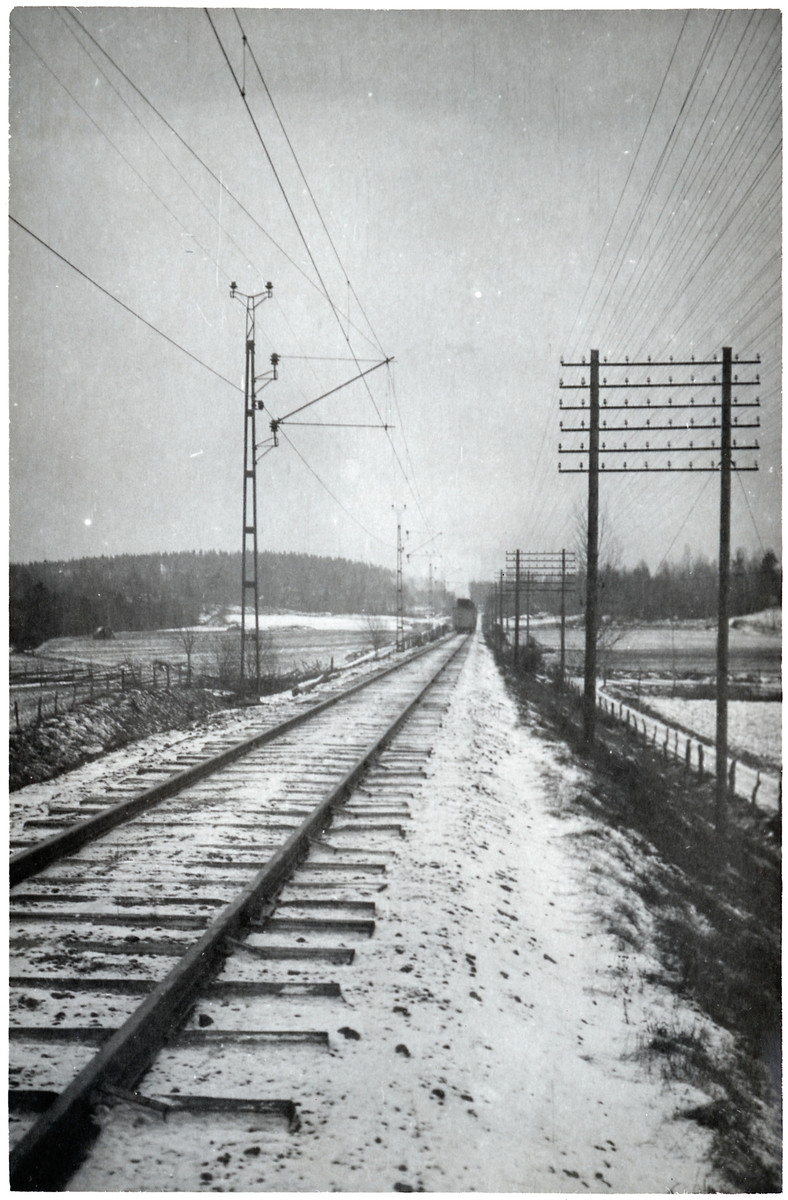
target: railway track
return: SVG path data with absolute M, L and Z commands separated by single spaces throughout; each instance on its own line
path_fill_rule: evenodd
M 387 877 L 407 837 L 410 798 L 421 783 L 433 738 L 464 657 L 465 639 L 452 638 L 204 761 L 179 763 L 180 770 L 125 799 L 98 797 L 77 812 L 67 806 L 29 822 L 23 834 L 37 838 L 12 854 L 10 1049 L 11 1188 L 15 1190 L 108 1189 L 161 1190 L 155 1164 L 167 1162 L 167 1148 L 191 1143 L 199 1159 L 207 1142 L 242 1134 L 247 1141 L 243 1162 L 249 1187 L 268 1138 L 296 1133 L 313 1057 L 329 1054 L 337 1037 L 354 1037 L 342 991 L 343 973 L 359 969 L 364 947 L 373 936 Z M 212 1186 L 210 1170 L 173 1185 L 179 1190 Z

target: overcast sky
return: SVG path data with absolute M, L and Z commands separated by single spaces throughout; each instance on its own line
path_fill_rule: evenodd
M 257 308 L 257 370 L 262 373 L 273 350 L 282 356 L 279 380 L 265 387 L 258 439 L 265 441 L 268 423 L 350 378 L 388 356 L 395 360 L 294 419 L 394 428 L 283 427 L 279 445 L 259 461 L 260 546 L 395 564 L 397 506 L 416 570 L 428 571 L 418 546 L 443 551 L 439 570 L 454 588 L 498 572 L 507 551 L 573 548 L 587 478 L 558 472 L 560 358 L 589 354 L 706 358 L 730 344 L 742 358 L 761 355 L 759 470 L 734 479 L 732 545 L 753 552 L 780 545 L 780 11 L 505 11 L 238 10 L 248 49 L 232 9 L 202 9 L 18 8 L 11 13 L 10 167 L 11 561 L 181 549 L 241 549 L 245 312 L 228 285 L 256 294 L 271 280 L 275 295 Z M 719 477 L 699 475 L 610 476 L 602 480 L 601 502 L 610 536 L 626 565 L 718 551 Z

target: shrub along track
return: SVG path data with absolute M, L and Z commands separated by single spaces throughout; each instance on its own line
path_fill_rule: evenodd
M 315 706 L 301 729 L 292 722 L 220 755 L 222 771 L 195 764 L 170 782 L 83 821 L 62 813 L 63 831 L 12 858 L 12 947 L 17 959 L 12 968 L 12 1122 L 22 1135 L 12 1152 L 11 1187 L 22 1191 L 63 1186 L 96 1132 L 95 1115 L 113 1107 L 173 1115 L 176 1121 L 298 1121 L 288 1098 L 251 1096 L 232 1065 L 225 1071 L 225 1094 L 185 1094 L 185 1081 L 196 1078 L 195 1055 L 214 1065 L 238 1052 L 273 1046 L 293 1054 L 328 1046 L 328 1033 L 311 1027 L 255 1029 L 260 1000 L 341 1001 L 339 985 L 325 978 L 325 969 L 353 962 L 353 942 L 374 932 L 374 898 L 392 852 L 391 839 L 403 836 L 408 778 L 419 773 L 430 744 L 411 744 L 405 731 L 372 766 L 427 690 L 447 668 L 448 683 L 461 663 L 464 640 L 452 639 L 358 686 L 344 698 Z M 153 1063 L 155 1086 L 166 1098 L 133 1091 Z M 201 1005 L 233 1006 L 216 1029 L 217 1011 Z M 423 707 L 428 720 L 438 721 L 432 701 Z M 202 1073 L 222 1084 L 220 1069 Z M 364 792 L 354 789 L 366 771 Z
M 781 1076 L 781 837 L 780 818 L 763 814 L 740 800 L 730 802 L 727 837 L 722 842 L 714 830 L 714 782 L 688 778 L 681 765 L 664 758 L 616 720 L 597 713 L 597 743 L 592 753 L 583 750 L 581 709 L 576 698 L 560 695 L 547 679 L 513 671 L 510 658 L 494 652 L 507 683 L 523 707 L 548 736 L 561 738 L 592 768 L 596 783 L 577 795 L 577 803 L 597 819 L 626 834 L 647 856 L 648 869 L 639 873 L 634 886 L 656 923 L 663 972 L 659 982 L 692 1000 L 735 1039 L 736 1052 L 728 1062 L 715 1061 L 706 1046 L 669 1030 L 656 1030 L 643 1052 L 660 1062 L 665 1074 L 712 1086 L 718 1098 L 706 1107 L 683 1115 L 715 1130 L 714 1162 L 737 1192 L 780 1192 L 778 1140 Z M 637 938 L 637 929 L 624 922 L 614 931 L 624 940 Z

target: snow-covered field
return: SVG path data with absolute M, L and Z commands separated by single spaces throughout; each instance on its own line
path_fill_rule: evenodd
M 688 620 L 674 622 L 664 621 L 651 624 L 606 625 L 601 636 L 597 658 L 600 675 L 626 672 L 670 678 L 688 675 L 713 676 L 716 669 L 716 622 Z M 729 662 L 732 675 L 744 677 L 753 676 L 777 680 L 781 678 L 781 610 L 770 610 L 768 614 L 755 614 L 750 617 L 733 619 L 729 634 Z M 586 632 L 582 626 L 568 624 L 566 630 L 566 652 L 570 669 L 581 671 Z M 560 647 L 560 626 L 554 621 L 550 623 L 536 623 L 534 635 L 540 644 L 554 652 Z M 513 620 L 510 624 L 509 641 L 513 641 Z M 521 638 L 525 624 L 521 619 Z
M 97 672 L 131 664 L 149 671 L 153 660 L 165 660 L 174 665 L 187 663 L 185 635 L 193 635 L 190 649 L 192 666 L 195 671 L 215 672 L 225 652 L 224 643 L 238 637 L 241 613 L 230 610 L 223 625 L 199 625 L 187 630 L 118 631 L 110 641 L 94 640 L 90 637 L 62 637 L 49 640 L 32 655 L 13 655 L 11 661 L 11 680 L 22 680 L 25 669 L 30 674 L 49 668 L 61 670 L 63 663 L 90 666 Z M 266 656 L 283 674 L 319 660 L 327 666 L 332 656 L 338 665 L 349 656 L 371 648 L 374 639 L 381 644 L 395 641 L 397 617 L 342 614 L 261 614 L 260 627 L 270 638 L 270 648 L 266 646 Z M 407 619 L 406 633 L 424 627 L 425 623 Z
M 728 701 L 728 733 L 730 754 L 748 752 L 764 759 L 776 767 L 782 767 L 782 704 L 778 702 L 750 701 Z M 670 722 L 692 731 L 713 744 L 716 731 L 716 705 L 714 700 L 673 698 L 658 695 L 648 697 L 649 706 Z

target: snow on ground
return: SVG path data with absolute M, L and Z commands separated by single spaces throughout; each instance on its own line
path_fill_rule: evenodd
M 622 863 L 606 849 L 607 830 L 593 853 L 581 838 L 595 823 L 565 809 L 584 779 L 565 753 L 522 726 L 487 649 L 477 639 L 464 669 L 429 767 L 429 780 L 414 801 L 408 853 L 390 870 L 386 920 L 379 923 L 363 973 L 372 985 L 358 1000 L 352 1023 L 362 1038 L 338 1047 L 341 1059 L 330 1068 L 335 1100 L 328 1120 L 277 1166 L 276 1190 L 391 1190 L 397 1182 L 430 1191 L 654 1192 L 706 1190 L 709 1135 L 691 1122 L 674 1120 L 675 1110 L 707 1099 L 684 1085 L 668 1085 L 634 1056 L 656 1025 L 699 1027 L 703 1019 L 664 991 L 644 986 L 642 972 L 657 965 L 647 953 L 637 956 L 607 931 L 604 913 L 631 897 L 619 881 Z
M 703 742 L 703 768 L 706 775 L 713 777 L 716 771 L 716 713 L 714 701 L 694 701 L 648 695 L 648 707 L 663 713 L 664 723 L 644 714 L 636 703 L 626 704 L 603 687 L 597 686 L 597 698 L 622 721 L 629 721 L 655 744 L 665 748 L 674 759 L 685 762 L 688 741 L 690 745 L 690 766 L 694 771 L 700 767 L 700 743 Z M 767 710 L 762 722 L 771 747 L 770 757 L 774 760 L 775 748 L 781 764 L 781 704 L 777 702 L 729 701 L 729 714 L 739 713 L 732 717 L 727 768 L 729 779 L 732 762 L 736 761 L 735 777 L 733 783 L 736 795 L 767 811 L 778 812 L 780 803 L 781 766 L 757 768 L 737 760 L 736 742 L 754 751 L 745 736 L 753 729 L 747 710 L 759 706 Z M 699 711 L 690 705 L 710 705 L 710 724 L 703 731 L 691 717 Z M 698 730 L 695 739 L 677 728 L 673 720 L 687 729 Z M 582 680 L 575 677 L 570 681 L 579 695 L 582 691 Z M 773 723 L 779 712 L 776 732 Z
M 271 1191 L 603 1192 L 630 1193 L 700 1192 L 722 1186 L 707 1164 L 711 1133 L 675 1113 L 706 1102 L 710 1097 L 680 1082 L 666 1080 L 642 1052 L 657 1028 L 693 1031 L 719 1045 L 724 1037 L 701 1014 L 644 978 L 658 964 L 647 943 L 648 913 L 627 885 L 637 851 L 632 842 L 579 812 L 572 800 L 589 781 L 564 746 L 544 740 L 535 727 L 523 726 L 484 643 L 476 639 L 463 669 L 421 789 L 414 789 L 408 833 L 389 869 L 387 890 L 380 895 L 375 937 L 357 948 L 357 964 L 342 985 L 347 1005 L 330 1031 L 331 1049 L 283 1076 L 303 1115 L 301 1132 L 272 1134 L 259 1158 L 244 1156 L 244 1135 L 228 1133 L 222 1171 L 194 1185 L 204 1190 Z M 190 1189 L 186 1174 L 160 1172 L 152 1184 L 122 1176 L 131 1190 Z M 640 933 L 640 951 L 614 933 L 634 916 Z M 340 1038 L 337 1027 L 350 1024 L 360 1038 Z M 203 1154 L 212 1158 L 222 1147 L 204 1144 Z M 261 1079 L 272 1066 L 259 1063 Z
M 50 802 L 61 805 L 76 804 L 88 795 L 101 795 L 105 788 L 123 782 L 168 754 L 208 755 L 213 752 L 210 747 L 217 739 L 239 741 L 323 700 L 336 685 L 327 680 L 322 686 L 313 687 L 295 698 L 290 690 L 260 697 L 257 704 L 243 709 L 219 710 L 189 730 L 176 728 L 144 737 L 94 759 L 51 780 L 30 784 L 9 794 L 10 835 L 13 840 L 25 836 L 23 826 L 28 818 L 48 816 Z M 387 648 L 377 653 L 371 652 L 337 671 L 343 688 L 388 665 L 391 657 Z M 95 713 L 95 743 L 100 751 L 102 743 L 101 711 Z M 83 722 L 87 727 L 91 720 L 91 708 L 82 705 Z M 139 776 L 140 790 L 147 784 L 144 776 Z
M 760 633 L 766 633 L 776 636 L 781 636 L 782 615 L 781 608 L 769 608 L 758 613 L 748 614 L 746 616 L 733 618 L 731 622 L 732 628 L 750 630 Z
M 776 767 L 781 766 L 782 724 L 782 706 L 780 702 L 728 700 L 728 732 L 729 746 L 732 753 L 745 751 L 767 760 Z M 647 696 L 649 706 L 659 712 L 667 721 L 695 731 L 700 737 L 713 743 L 716 735 L 716 704 L 714 700 L 658 696 Z
M 341 985 L 349 1007 L 336 1017 L 330 1052 L 283 1076 L 303 1115 L 301 1132 L 282 1135 L 253 1160 L 243 1135 L 204 1147 L 210 1182 L 197 1185 L 239 1191 L 635 1192 L 702 1191 L 715 1184 L 707 1162 L 710 1134 L 691 1121 L 675 1119 L 676 1110 L 707 1102 L 708 1096 L 681 1083 L 665 1081 L 640 1053 L 657 1027 L 701 1031 L 709 1027 L 701 1015 L 643 978 L 657 963 L 647 948 L 638 953 L 609 930 L 639 903 L 626 886 L 633 850 L 624 839 L 573 810 L 572 799 L 586 779 L 565 751 L 522 725 L 485 646 L 474 642 L 432 756 L 427 780 L 412 800 L 408 837 L 389 869 L 387 890 L 380 895 L 375 937 L 357 949 L 357 965 Z M 358 1037 L 340 1038 L 338 1026 L 350 1024 Z M 648 928 L 648 914 L 638 911 L 638 926 Z M 260 1062 L 261 1079 L 274 1066 Z

